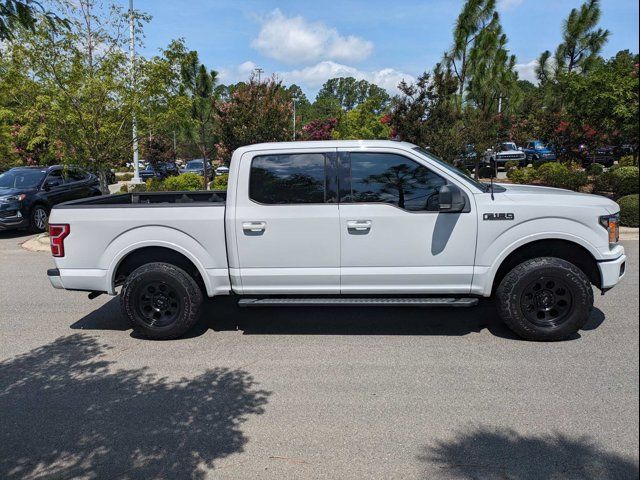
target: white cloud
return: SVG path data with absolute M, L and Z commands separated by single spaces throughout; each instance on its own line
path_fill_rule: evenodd
M 334 28 L 330 28 L 320 22 L 310 23 L 301 16 L 291 17 L 284 16 L 280 10 L 276 9 L 262 20 L 262 26 L 257 38 L 252 41 L 251 46 L 267 56 L 287 64 L 302 63 L 308 63 L 320 60 L 334 60 L 356 62 L 366 58 L 373 52 L 373 43 L 354 35 L 343 36 Z
M 380 86 L 384 88 L 392 94 L 398 93 L 397 86 L 403 79 L 409 83 L 415 81 L 415 77 L 391 68 L 385 68 L 380 70 L 368 71 L 361 70 L 354 67 L 330 61 L 322 61 L 312 66 L 290 71 L 278 72 L 278 77 L 288 84 L 295 83 L 312 90 L 318 89 L 324 82 L 330 78 L 343 77 L 353 77 L 359 80 L 363 79 Z
M 498 9 L 503 11 L 511 9 L 516 7 L 523 3 L 523 0 L 498 0 L 497 5 Z
M 515 65 L 515 69 L 518 73 L 519 79 L 523 80 L 527 80 L 537 85 L 538 81 L 535 73 L 535 69 L 538 64 L 538 60 L 533 60 L 527 63 L 520 63 Z

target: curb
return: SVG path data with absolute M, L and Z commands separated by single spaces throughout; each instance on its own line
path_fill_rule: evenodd
M 29 239 L 22 243 L 21 242 L 21 247 L 28 251 L 39 252 L 51 252 L 50 248 L 49 237 L 47 233 L 42 233 L 38 235 Z
M 620 240 L 623 241 L 628 241 L 639 240 L 639 229 L 637 228 L 625 227 L 620 227 Z

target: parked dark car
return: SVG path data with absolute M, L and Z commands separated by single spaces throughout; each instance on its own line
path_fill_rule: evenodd
M 620 156 L 618 152 L 618 148 L 611 146 L 601 146 L 590 151 L 584 150 L 582 157 L 582 163 L 584 167 L 586 167 L 594 163 L 598 163 L 606 167 L 611 167 Z
M 180 170 L 180 173 L 195 173 L 202 176 L 204 175 L 204 161 L 201 159 L 194 159 L 189 161 L 185 164 L 184 168 Z M 214 170 L 210 162 L 207 167 L 207 172 L 209 179 L 213 179 L 214 175 Z
M 179 170 L 177 166 L 174 162 L 162 162 L 154 164 L 149 163 L 145 169 L 140 171 L 139 175 L 142 180 L 145 181 L 152 178 L 155 178 L 159 180 L 164 180 L 170 176 L 179 175 Z
M 61 165 L 51 167 L 17 167 L 0 174 L 0 230 L 27 228 L 34 232 L 43 232 L 46 228 L 49 213 L 53 205 L 72 200 L 100 195 L 99 182 L 96 176 L 83 170 L 72 168 L 65 169 Z
M 460 155 L 456 161 L 456 166 L 463 166 L 469 170 L 474 170 L 476 165 L 476 161 L 478 161 L 478 155 L 475 149 L 475 144 L 467 144 Z M 481 165 L 482 162 L 480 160 L 480 167 Z

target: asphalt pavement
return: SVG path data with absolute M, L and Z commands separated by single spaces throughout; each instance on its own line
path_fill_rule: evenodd
M 119 310 L 119 299 L 103 296 L 90 301 L 84 293 L 53 290 L 44 273 L 54 264 L 48 253 L 24 251 L 19 244 L 29 237 L 0 232 L 0 479 L 290 479 L 582 479 L 638 479 L 638 242 L 624 242 L 631 260 L 623 283 L 603 297 L 597 295 L 595 309 L 586 328 L 570 340 L 557 343 L 536 343 L 517 340 L 498 320 L 490 302 L 469 310 L 309 308 L 239 310 L 230 300 L 209 302 L 201 325 L 183 340 L 156 342 L 135 338 Z

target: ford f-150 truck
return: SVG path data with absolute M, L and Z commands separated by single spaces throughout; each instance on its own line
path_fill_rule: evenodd
M 234 295 L 243 307 L 322 305 L 346 307 L 382 306 L 399 307 L 472 307 L 483 297 L 494 297 L 503 321 L 521 337 L 536 340 L 558 340 L 578 331 L 588 320 L 593 303 L 593 285 L 603 292 L 615 286 L 625 273 L 625 251 L 618 241 L 619 206 L 608 198 L 543 187 L 478 183 L 421 147 L 393 141 L 332 141 L 257 144 L 240 148 L 233 153 L 227 191 L 130 193 L 73 201 L 54 207 L 50 220 L 51 249 L 57 266 L 47 272 L 53 287 L 90 292 L 89 297 L 120 292 L 123 310 L 136 331 L 151 339 L 178 338 L 196 323 L 205 296 Z

